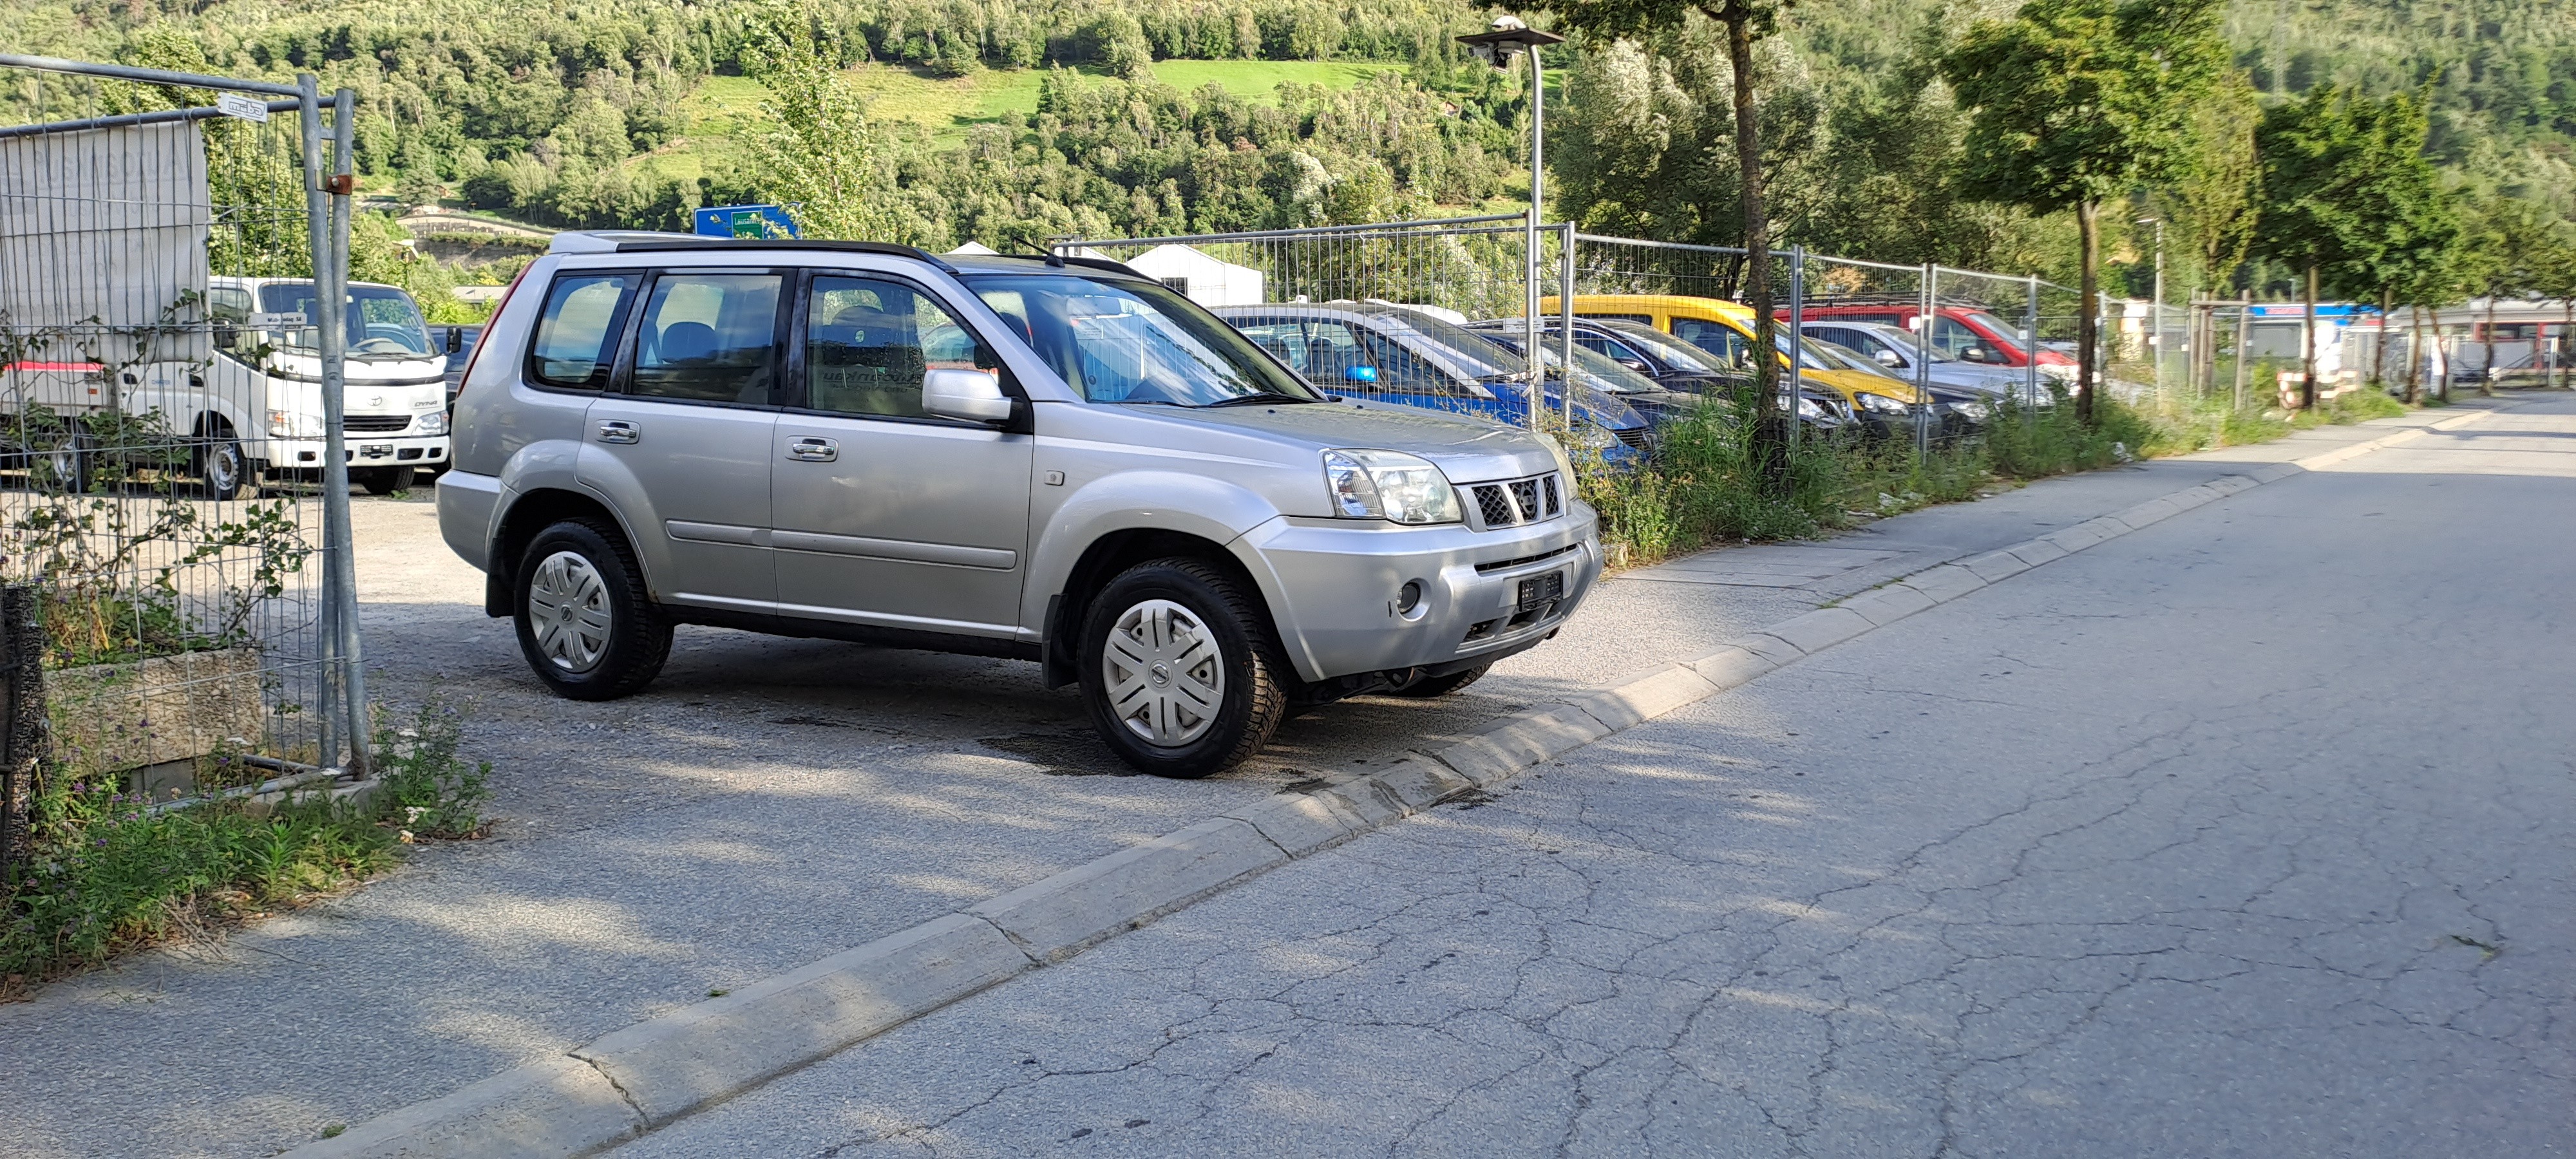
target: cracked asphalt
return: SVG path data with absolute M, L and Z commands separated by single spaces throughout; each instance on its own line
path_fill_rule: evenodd
M 620 1149 L 617 1156 L 960 1156 L 1040 1153 L 1890 1156 L 2554 1155 L 2576 1150 L 2576 640 L 2565 610 L 2576 544 L 2576 403 L 2560 396 L 2210 505 L 1973 594 L 1572 754 L 1509 785 L 1290 865 L 1076 958 L 962 1002 Z

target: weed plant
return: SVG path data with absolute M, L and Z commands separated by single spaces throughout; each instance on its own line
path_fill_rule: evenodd
M 176 938 L 193 938 L 227 922 L 296 904 L 350 885 L 393 865 L 398 846 L 426 836 L 475 837 L 486 829 L 488 763 L 467 764 L 457 753 L 464 716 L 433 694 L 410 725 L 379 736 L 381 787 L 372 804 L 363 808 L 326 799 L 268 805 L 237 797 L 155 802 L 104 783 L 41 784 L 30 813 L 36 854 L 0 879 L 0 997 L 18 989 L 24 982 L 102 961 L 120 951 Z

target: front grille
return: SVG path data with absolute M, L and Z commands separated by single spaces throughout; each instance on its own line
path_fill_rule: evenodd
M 344 415 L 344 431 L 351 433 L 389 433 L 402 431 L 412 424 L 412 416 L 405 414 L 390 415 Z
M 1470 490 L 1484 529 L 1510 527 L 1537 522 L 1563 515 L 1563 502 L 1557 474 L 1552 473 L 1522 479 L 1472 485 Z
M 1622 443 L 1633 449 L 1649 451 L 1651 438 L 1649 427 L 1642 427 L 1613 430 L 1613 433 Z
M 1570 544 L 1547 552 L 1473 565 L 1478 573 L 1488 573 L 1542 561 L 1579 550 L 1580 544 Z

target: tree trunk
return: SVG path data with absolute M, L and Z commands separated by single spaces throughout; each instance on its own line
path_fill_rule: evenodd
M 1736 153 L 1740 175 L 1746 261 L 1743 302 L 1752 311 L 1755 333 L 1756 392 L 1762 401 L 1762 416 L 1754 431 L 1756 459 L 1769 467 L 1766 476 L 1785 491 L 1787 480 L 1787 416 L 1795 414 L 1795 403 L 1780 398 L 1782 388 L 1769 260 L 1770 247 L 1754 81 L 1753 14 L 1745 0 L 1733 0 L 1720 13 L 1727 30 L 1731 70 Z
M 2370 380 L 2373 389 L 2385 390 L 2384 357 L 2390 319 L 2393 311 L 2393 287 L 2383 284 L 2380 290 L 2377 332 L 2372 357 Z
M 2408 372 L 2409 394 L 2414 396 L 2427 368 L 2422 335 L 2420 306 L 2410 304 L 2410 352 Z
M 2080 235 L 2079 320 L 2076 410 L 2078 421 L 2091 426 L 2096 416 L 2094 401 L 2098 388 L 2097 355 L 2101 339 L 2099 324 L 2100 309 L 2098 279 L 2099 249 L 2098 204 L 2084 199 L 2076 207 Z M 1930 333 L 1928 320 L 1923 341 L 1929 349 Z
M 2317 365 L 2317 333 L 2316 318 L 2319 274 L 2317 264 L 2312 262 L 2306 267 L 2303 284 L 2302 361 L 2300 392 L 2300 409 L 2313 409 L 2317 403 L 2316 369 Z
M 2576 355 L 2576 297 L 2562 299 L 2563 316 L 2562 327 L 2557 339 L 2557 361 L 2560 365 L 2559 384 L 2562 389 L 2576 389 L 2576 366 L 2571 366 L 2571 355 Z
M 2479 385 L 2481 396 L 2494 397 L 2493 387 L 2496 337 L 2496 294 L 2491 292 L 2488 297 L 2482 347 L 2482 371 Z

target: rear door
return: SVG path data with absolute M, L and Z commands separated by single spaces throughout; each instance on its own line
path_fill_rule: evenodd
M 819 273 L 812 276 L 797 318 L 797 374 L 767 451 L 778 595 L 783 614 L 893 628 L 993 637 L 1015 636 L 1026 561 L 1035 439 L 987 424 L 932 417 L 922 410 L 922 379 L 930 368 L 1002 373 L 989 345 L 929 290 L 890 275 Z
M 620 509 L 647 558 L 661 557 L 650 575 L 657 597 L 672 602 L 765 613 L 775 607 L 777 592 L 770 550 L 769 458 L 778 412 L 774 397 L 783 361 L 782 302 L 789 277 L 775 270 L 671 270 L 652 276 L 643 287 L 615 390 L 595 398 L 588 411 L 577 477 Z M 538 370 L 546 355 L 541 331 Z

